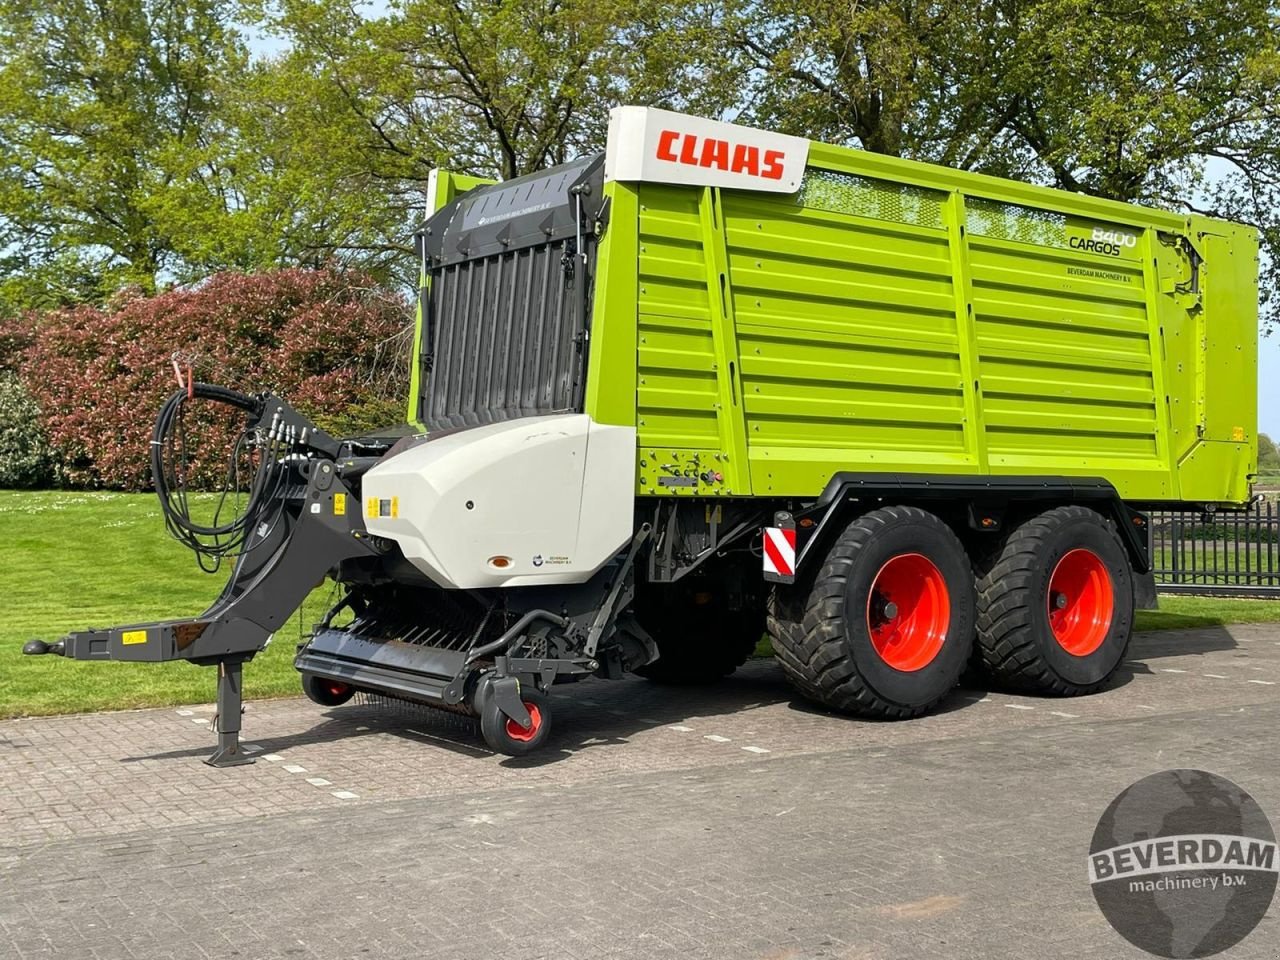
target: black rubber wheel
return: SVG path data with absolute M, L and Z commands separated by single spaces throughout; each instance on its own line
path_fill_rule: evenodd
M 510 756 L 522 756 L 536 751 L 546 743 L 551 727 L 551 715 L 548 696 L 530 685 L 522 685 L 520 697 L 531 715 L 532 725 L 528 731 L 497 708 L 492 696 L 479 707 L 481 731 L 485 741 L 496 752 Z
M 875 510 L 851 522 L 834 543 L 821 568 L 797 585 L 776 587 L 770 600 L 769 627 L 775 653 L 789 681 L 801 695 L 831 709 L 873 719 L 903 719 L 922 714 L 942 700 L 955 686 L 971 654 L 974 630 L 974 582 L 969 558 L 954 532 L 936 516 L 915 507 L 891 506 Z
M 696 582 L 691 584 L 651 585 L 643 587 L 633 608 L 637 621 L 650 634 L 659 649 L 659 658 L 650 664 L 637 668 L 636 673 L 654 682 L 675 685 L 701 685 L 714 683 L 731 674 L 748 659 L 764 635 L 766 615 L 763 598 L 739 597 L 739 609 L 726 609 L 725 590 L 714 584 Z
M 1080 506 L 1062 506 L 1043 513 L 1011 530 L 1001 549 L 982 563 L 978 572 L 978 648 L 985 669 L 998 684 L 1011 690 L 1058 696 L 1075 696 L 1095 692 L 1109 681 L 1124 660 L 1131 637 L 1133 621 L 1133 576 L 1128 555 L 1112 525 L 1096 511 Z
M 349 701 L 355 694 L 355 689 L 348 684 L 338 681 L 319 677 L 309 674 L 303 674 L 301 680 L 303 692 L 312 702 L 322 706 L 333 707 L 342 705 Z

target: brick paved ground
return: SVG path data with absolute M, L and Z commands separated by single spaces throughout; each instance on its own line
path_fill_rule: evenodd
M 1176 765 L 1206 768 L 1245 785 L 1280 826 L 1276 732 L 1280 718 L 1280 630 L 1267 626 L 1141 635 L 1117 688 L 1089 699 L 1049 701 L 961 689 L 937 715 L 909 723 L 873 724 L 822 715 L 793 701 L 773 663 L 753 663 L 715 691 L 671 690 L 636 681 L 582 683 L 559 699 L 553 748 L 523 762 L 490 755 L 468 723 L 446 716 L 363 704 L 325 711 L 301 700 L 250 704 L 244 731 L 261 758 L 255 766 L 213 771 L 198 761 L 210 751 L 209 706 L 0 723 L 0 957 L 33 958 L 591 958 L 1065 958 L 1142 956 L 1106 926 L 1085 884 L 1085 852 L 1098 815 L 1116 793 L 1142 775 Z M 1229 958 L 1280 956 L 1280 905 Z

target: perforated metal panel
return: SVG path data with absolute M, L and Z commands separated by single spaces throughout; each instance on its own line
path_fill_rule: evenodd
M 811 168 L 806 173 L 799 195 L 799 203 L 806 207 L 870 218 L 934 228 L 944 228 L 942 209 L 946 194 L 908 185 L 890 183 L 866 177 Z
M 967 225 L 968 233 L 1000 239 L 1050 246 L 1067 246 L 1067 217 L 1063 214 L 1048 210 L 1030 208 L 1012 204 L 969 197 L 966 201 Z

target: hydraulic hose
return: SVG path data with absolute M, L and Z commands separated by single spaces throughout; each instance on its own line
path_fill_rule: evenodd
M 152 475 L 168 533 L 193 550 L 202 569 L 213 573 L 225 557 L 236 556 L 243 550 L 251 532 L 270 515 L 272 525 L 284 506 L 280 494 L 286 472 L 279 462 L 284 450 L 280 440 L 258 430 L 264 404 L 262 399 L 223 387 L 197 382 L 175 392 L 165 401 L 155 422 L 151 444 Z M 246 425 L 233 444 L 211 521 L 203 524 L 193 520 L 188 499 L 188 451 L 184 413 L 186 404 L 197 398 L 237 408 L 248 414 Z M 252 446 L 256 445 L 257 463 L 246 489 L 242 491 L 241 464 Z M 243 496 L 244 507 L 228 520 L 221 519 L 230 502 L 240 503 Z

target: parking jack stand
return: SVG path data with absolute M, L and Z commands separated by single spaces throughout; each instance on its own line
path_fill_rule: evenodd
M 214 726 L 218 739 L 217 750 L 204 762 L 215 767 L 226 767 L 253 763 L 255 759 L 245 753 L 239 741 L 242 711 L 242 676 L 243 660 L 230 660 L 218 661 L 217 710 L 214 719 Z

